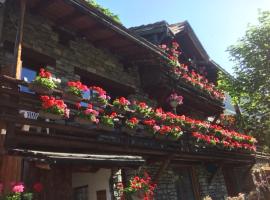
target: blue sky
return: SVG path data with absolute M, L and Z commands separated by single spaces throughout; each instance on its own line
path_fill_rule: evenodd
M 119 15 L 122 22 L 126 27 L 136 26 L 155 22 L 165 20 L 169 23 L 174 23 L 188 20 L 210 57 L 231 73 L 232 71 L 233 63 L 229 61 L 229 56 L 226 50 L 228 46 L 235 43 L 237 39 L 244 35 L 248 23 L 255 24 L 257 19 L 258 9 L 265 10 L 270 10 L 270 0 L 165 0 L 96 0 L 99 4 L 110 9 L 114 13 Z

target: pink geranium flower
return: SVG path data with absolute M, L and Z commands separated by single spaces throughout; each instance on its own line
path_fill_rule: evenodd
M 23 183 L 22 183 L 18 182 L 20 183 L 15 183 L 12 187 L 12 192 L 16 193 L 20 193 L 24 192 L 24 187 Z

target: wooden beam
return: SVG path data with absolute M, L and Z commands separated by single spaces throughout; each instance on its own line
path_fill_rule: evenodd
M 20 79 L 21 77 L 21 73 L 22 63 L 21 59 L 22 49 L 22 43 L 23 33 L 24 21 L 26 5 L 26 0 L 20 0 L 20 12 L 19 23 L 18 25 L 16 38 L 14 50 L 14 58 L 13 73 L 12 73 L 15 78 Z
M 167 157 L 162 163 L 158 171 L 153 180 L 154 183 L 158 183 L 158 181 L 162 175 L 165 170 L 166 170 L 174 156 L 174 154 L 171 154 L 167 156 Z

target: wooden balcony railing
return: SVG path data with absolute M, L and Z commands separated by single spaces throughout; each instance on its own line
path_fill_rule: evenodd
M 217 160 L 221 162 L 234 162 L 250 163 L 255 161 L 254 154 L 246 152 L 232 151 L 228 151 L 212 147 L 200 147 L 194 144 L 193 140 L 188 134 L 184 134 L 180 140 L 174 141 L 159 140 L 152 138 L 147 138 L 140 136 L 131 136 L 122 132 L 120 127 L 116 127 L 114 131 L 97 130 L 95 126 L 83 126 L 75 123 L 72 119 L 52 121 L 37 118 L 37 114 L 40 109 L 41 104 L 38 95 L 31 93 L 25 93 L 20 91 L 20 86 L 27 86 L 29 83 L 6 76 L 0 76 L 0 121 L 7 125 L 2 129 L 6 129 L 6 148 L 9 150 L 18 149 L 26 149 L 48 151 L 82 153 L 95 153 L 131 155 L 138 155 L 153 158 L 163 156 L 167 156 L 173 154 L 175 161 L 183 161 L 196 162 L 213 161 Z M 55 96 L 62 96 L 62 91 L 55 91 Z M 71 103 L 70 108 L 75 107 Z

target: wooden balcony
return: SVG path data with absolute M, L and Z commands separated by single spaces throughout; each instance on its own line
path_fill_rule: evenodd
M 186 134 L 178 141 L 174 141 L 158 140 L 154 138 L 147 138 L 139 136 L 130 136 L 121 131 L 121 126 L 112 131 L 104 131 L 96 129 L 96 127 L 87 127 L 74 123 L 73 119 L 65 120 L 51 121 L 39 119 L 30 119 L 20 114 L 24 110 L 38 113 L 40 106 L 39 96 L 33 94 L 20 92 L 20 87 L 28 83 L 5 76 L 0 76 L 0 121 L 6 125 L 6 139 L 5 144 L 7 149 L 11 151 L 17 149 L 57 152 L 84 153 L 115 155 L 137 155 L 145 158 L 158 159 L 165 158 L 169 155 L 173 155 L 173 162 L 186 162 L 199 163 L 203 162 L 240 163 L 246 164 L 253 163 L 255 159 L 255 155 L 247 152 L 231 151 L 227 151 L 211 147 L 202 147 L 196 146 L 188 134 Z M 55 96 L 62 96 L 62 91 L 56 91 Z M 71 103 L 68 107 L 73 108 Z
M 184 97 L 184 105 L 178 108 L 180 112 L 189 115 L 193 112 L 201 114 L 199 115 L 204 117 L 211 116 L 216 116 L 220 115 L 223 111 L 224 105 L 222 101 L 214 98 L 202 90 L 176 77 L 172 74 L 168 68 L 160 66 L 161 67 L 152 66 L 154 67 L 146 67 L 141 69 L 141 73 L 142 79 L 141 77 L 142 84 L 145 90 L 149 93 L 152 98 L 158 99 L 160 105 L 166 107 L 168 96 L 174 91 L 180 94 Z

